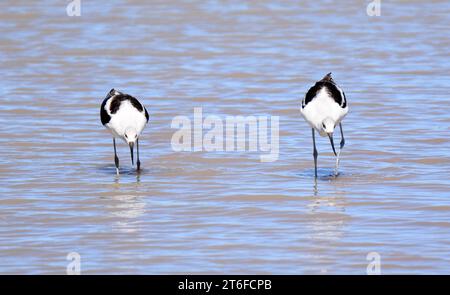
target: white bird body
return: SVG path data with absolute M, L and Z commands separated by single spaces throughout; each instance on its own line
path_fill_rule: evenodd
M 100 110 L 100 116 L 102 124 L 113 134 L 113 140 L 115 156 L 115 162 L 117 174 L 119 174 L 119 160 L 117 156 L 115 138 L 121 138 L 130 146 L 131 160 L 134 166 L 134 158 L 133 154 L 134 146 L 136 143 L 137 153 L 137 170 L 140 171 L 139 148 L 139 137 L 149 119 L 148 113 L 144 106 L 135 98 L 130 95 L 124 94 L 114 89 L 112 89 L 103 101 Z
M 132 105 L 130 101 L 123 101 L 118 111 L 112 116 L 110 121 L 105 125 L 111 132 L 115 138 L 120 138 L 126 141 L 125 134 L 126 129 L 131 127 L 136 131 L 136 135 L 139 137 L 145 126 L 147 122 L 147 117 L 146 119 L 145 113 L 139 111 Z M 106 104 L 106 108 L 109 109 L 111 101 L 110 99 Z
M 305 120 L 312 128 L 313 150 L 315 169 L 315 176 L 317 179 L 317 157 L 318 155 L 315 143 L 315 130 L 322 136 L 328 136 L 334 153 L 336 157 L 335 176 L 338 172 L 339 158 L 342 149 L 345 144 L 341 122 L 348 113 L 348 106 L 345 94 L 339 86 L 334 81 L 331 76 L 331 73 L 329 73 L 309 89 L 302 101 L 301 109 L 301 113 Z M 341 139 L 339 152 L 337 154 L 334 146 L 333 135 L 334 129 L 339 125 L 341 133 Z
M 304 118 L 309 125 L 313 128 L 322 136 L 328 135 L 322 127 L 322 124 L 326 118 L 330 118 L 334 122 L 336 126 L 341 122 L 348 112 L 348 105 L 344 109 L 337 103 L 335 101 L 325 87 L 317 93 L 314 99 L 301 109 L 301 113 Z

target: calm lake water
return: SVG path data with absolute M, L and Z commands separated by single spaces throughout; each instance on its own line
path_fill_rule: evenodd
M 446 1 L 383 1 L 379 18 L 366 15 L 367 1 L 304 1 L 300 3 L 261 1 L 245 4 L 240 1 L 101 1 L 81 1 L 81 17 L 69 17 L 66 13 L 66 1 L 0 1 L 0 274 L 65 274 L 70 251 L 81 254 L 81 274 L 181 274 L 366 274 L 367 256 L 371 251 L 380 254 L 382 274 L 450 274 L 450 53 L 450 3 Z M 279 160 L 266 163 L 259 162 L 260 152 L 176 152 L 171 148 L 172 120 L 176 115 L 192 117 L 195 107 L 203 108 L 203 116 L 280 116 Z M 339 178 L 329 177 L 335 163 L 327 138 L 318 138 L 319 179 L 314 187 L 311 131 L 300 115 L 300 103 L 306 91 L 329 71 L 345 92 L 351 109 L 343 124 L 346 137 Z M 123 174 L 116 178 L 111 136 L 100 123 L 99 106 L 109 90 L 114 87 L 141 99 L 151 116 L 140 142 L 143 171 L 138 176 L 131 167 L 128 147 L 121 142 L 118 148 Z

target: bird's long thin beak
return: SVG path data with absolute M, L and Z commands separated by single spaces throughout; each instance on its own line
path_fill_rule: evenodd
M 134 144 L 135 143 L 131 142 L 129 144 L 131 156 L 132 165 L 134 166 L 134 153 L 133 155 L 134 149 Z
M 329 137 L 332 148 L 335 155 L 336 157 L 337 155 L 337 154 L 335 150 L 333 138 L 333 134 L 332 133 L 328 133 L 328 137 Z

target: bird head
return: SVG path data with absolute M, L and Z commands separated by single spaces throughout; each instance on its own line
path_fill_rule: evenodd
M 323 132 L 327 133 L 328 134 L 333 134 L 335 126 L 335 121 L 328 117 L 322 121 L 322 125 L 321 127 Z
M 325 118 L 322 122 L 322 127 L 321 125 L 322 131 L 322 132 L 327 134 L 330 140 L 330 141 L 334 154 L 337 155 L 335 149 L 334 145 L 333 136 L 334 129 L 336 124 L 335 121 L 330 118 Z
M 124 134 L 124 138 L 127 143 L 128 144 L 132 143 L 134 144 L 138 137 L 138 135 L 136 129 L 132 127 L 127 127 L 125 130 Z
M 134 164 L 134 157 L 133 155 L 134 145 L 138 137 L 138 135 L 136 129 L 133 127 L 127 127 L 125 130 L 124 134 L 124 138 L 128 145 L 129 145 L 130 149 L 132 164 L 133 166 Z

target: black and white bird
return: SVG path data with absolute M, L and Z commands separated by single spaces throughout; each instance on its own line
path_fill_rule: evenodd
M 335 176 L 338 174 L 339 157 L 342 149 L 344 147 L 345 141 L 341 122 L 348 112 L 348 106 L 345 94 L 341 88 L 335 83 L 331 76 L 331 73 L 329 73 L 319 81 L 312 87 L 308 91 L 302 102 L 301 113 L 304 118 L 312 128 L 313 151 L 315 170 L 315 176 L 317 179 L 317 160 L 318 154 L 315 142 L 315 130 L 322 136 L 328 136 L 334 153 L 336 157 Z M 333 135 L 334 130 L 337 125 L 339 125 L 341 136 L 340 148 L 337 154 L 334 146 Z
M 122 93 L 112 88 L 101 104 L 100 113 L 101 123 L 113 134 L 113 141 L 115 157 L 115 165 L 117 174 L 119 174 L 119 159 L 116 150 L 116 138 L 121 138 L 129 145 L 131 156 L 132 165 L 134 166 L 134 157 L 133 153 L 135 144 L 137 151 L 137 171 L 140 171 L 139 148 L 139 137 L 149 119 L 149 114 L 143 105 L 134 97 L 130 95 Z

